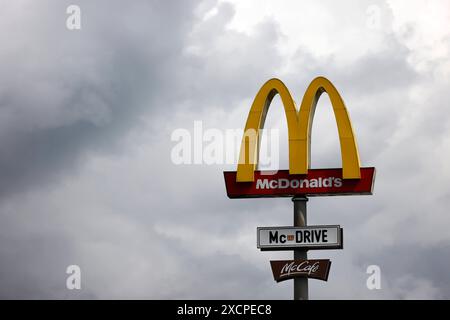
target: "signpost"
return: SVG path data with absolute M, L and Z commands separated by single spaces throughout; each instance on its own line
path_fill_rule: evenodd
M 357 144 L 347 109 L 341 96 L 332 83 L 324 77 L 317 77 L 309 85 L 304 95 L 298 111 L 287 87 L 279 79 L 271 79 L 262 86 L 255 97 L 248 116 L 242 141 L 237 171 L 224 172 L 224 176 L 227 194 L 229 198 L 291 197 L 294 204 L 294 220 L 293 227 L 257 227 L 257 246 L 261 251 L 276 250 L 294 250 L 294 260 L 270 261 L 274 278 L 277 282 L 289 279 L 294 279 L 294 300 L 308 300 L 308 277 L 327 281 L 331 263 L 328 259 L 308 260 L 306 250 L 327 249 L 343 249 L 343 231 L 339 225 L 307 226 L 307 196 L 356 195 L 372 195 L 375 177 L 375 167 L 361 167 Z M 342 168 L 310 169 L 310 153 L 312 121 L 318 100 L 324 91 L 328 94 L 335 116 L 341 148 Z M 260 141 L 260 131 L 263 127 L 270 103 L 276 94 L 280 95 L 287 121 L 289 144 L 289 170 L 280 170 L 273 172 L 257 170 Z

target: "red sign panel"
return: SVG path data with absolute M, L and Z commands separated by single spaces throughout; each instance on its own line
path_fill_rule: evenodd
M 371 195 L 375 178 L 375 168 L 371 167 L 361 168 L 361 179 L 342 179 L 342 169 L 310 169 L 306 175 L 291 175 L 288 170 L 270 171 L 254 171 L 254 182 L 236 182 L 236 171 L 224 172 L 225 181 L 227 193 L 229 198 L 249 198 L 272 197 L 290 197 L 298 195 L 317 196 L 344 195 Z

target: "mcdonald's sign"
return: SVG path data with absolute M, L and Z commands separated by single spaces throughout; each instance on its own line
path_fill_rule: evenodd
M 372 194 L 375 172 L 373 167 L 361 168 L 359 154 L 355 136 L 347 109 L 338 91 L 330 81 L 323 77 L 317 77 L 309 85 L 304 95 L 298 112 L 291 94 L 284 83 L 278 79 L 271 79 L 264 84 L 255 97 L 248 116 L 242 140 L 238 164 L 236 172 L 224 172 L 227 193 L 230 198 L 257 197 L 276 197 L 302 195 L 316 196 L 325 195 L 339 195 Z M 325 91 L 328 95 L 332 105 L 338 129 L 342 161 L 342 168 L 332 169 L 310 169 L 310 152 L 312 123 L 316 106 L 319 98 Z M 264 126 L 266 116 L 271 102 L 276 94 L 280 95 L 287 121 L 289 144 L 289 170 L 280 170 L 275 173 L 256 170 L 258 164 L 260 140 L 260 131 Z

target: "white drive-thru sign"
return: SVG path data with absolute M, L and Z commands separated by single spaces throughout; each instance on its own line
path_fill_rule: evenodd
M 324 225 L 322 226 L 288 227 L 257 227 L 257 247 L 262 250 L 290 250 L 298 248 L 309 249 L 343 249 L 343 229 L 338 225 Z

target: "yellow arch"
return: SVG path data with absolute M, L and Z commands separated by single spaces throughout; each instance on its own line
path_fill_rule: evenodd
M 254 172 L 258 163 L 260 139 L 259 130 L 263 128 L 268 109 L 273 98 L 276 94 L 280 95 L 283 104 L 288 126 L 289 148 L 289 174 L 307 174 L 310 163 L 310 151 L 312 122 L 318 99 L 323 92 L 327 92 L 333 107 L 339 135 L 344 179 L 360 179 L 360 161 L 355 137 L 349 116 L 344 103 L 337 90 L 330 81 L 323 77 L 317 77 L 309 85 L 304 95 L 299 112 L 297 111 L 294 100 L 283 82 L 278 79 L 271 79 L 264 84 L 255 97 L 248 116 L 242 141 L 236 178 L 237 182 L 249 182 L 254 180 Z

